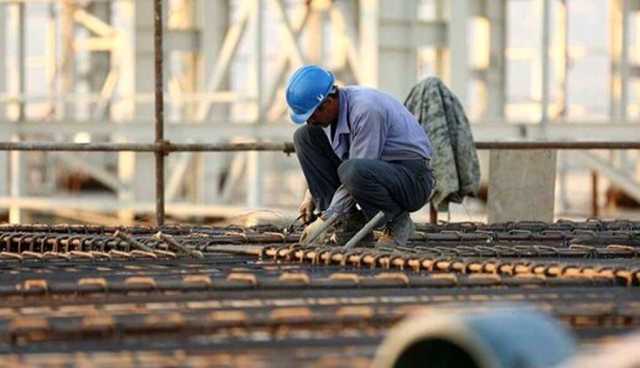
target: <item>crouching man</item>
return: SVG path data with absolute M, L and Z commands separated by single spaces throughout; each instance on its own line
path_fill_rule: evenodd
M 333 240 L 342 245 L 370 219 L 380 211 L 384 213 L 382 236 L 378 238 L 376 245 L 389 247 L 404 246 L 416 229 L 408 213 L 421 209 L 427 202 L 433 187 L 433 178 L 429 163 L 432 151 L 430 140 L 415 118 L 401 103 L 391 96 L 375 89 L 357 86 L 337 87 L 332 73 L 317 66 L 303 66 L 290 77 L 286 92 L 286 98 L 292 121 L 297 124 L 304 124 L 293 134 L 296 153 L 308 185 L 308 190 L 300 207 L 300 213 L 307 223 L 312 220 L 314 209 L 320 210 L 320 216 L 306 227 L 301 238 L 303 245 L 333 214 L 338 216 Z

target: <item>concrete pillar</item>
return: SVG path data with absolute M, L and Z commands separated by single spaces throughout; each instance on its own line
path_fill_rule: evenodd
M 495 120 L 504 120 L 506 100 L 506 51 L 507 41 L 506 37 L 507 27 L 506 16 L 507 0 L 493 0 L 486 3 L 487 8 L 486 11 L 490 26 L 489 68 L 487 72 L 487 89 L 488 93 L 487 110 L 487 118 Z
M 200 91 L 206 90 L 206 84 L 212 74 L 222 46 L 226 32 L 230 24 L 230 0 L 198 0 L 197 22 L 201 40 L 199 54 L 200 64 L 198 80 L 200 84 L 198 87 Z M 220 173 L 221 167 L 220 163 L 226 155 L 222 153 L 196 153 L 194 162 L 196 182 L 195 197 L 196 203 L 210 204 L 218 201 L 220 195 L 218 185 L 220 181 Z M 230 120 L 230 109 L 226 106 L 217 105 L 215 114 L 221 119 Z M 228 78 L 221 83 L 221 90 L 227 90 L 229 86 Z
M 17 49 L 11 63 L 11 69 L 9 73 L 12 79 L 11 88 L 11 94 L 20 96 L 20 99 L 24 97 L 26 93 L 26 11 L 24 2 L 13 5 L 10 12 L 11 18 L 10 33 L 16 34 L 16 43 Z M 24 195 L 27 187 L 27 182 L 25 153 L 17 151 L 9 152 L 10 170 L 10 174 L 9 191 L 12 198 L 17 199 Z M 9 212 L 9 221 L 12 223 L 27 223 L 31 220 L 28 212 L 16 206 L 12 206 Z M 25 121 L 25 113 L 26 109 L 24 99 L 12 105 L 10 110 L 11 116 L 18 123 Z M 15 141 L 21 140 L 19 136 L 15 136 L 10 138 Z
M 472 11 L 468 0 L 450 0 L 450 15 L 448 39 L 449 49 L 449 66 L 450 86 L 452 90 L 459 98 L 465 107 L 469 106 L 468 95 L 469 84 L 471 77 L 471 72 L 469 66 L 469 56 L 468 37 L 469 19 Z
M 609 2 L 610 48 L 611 62 L 610 93 L 610 116 L 612 120 L 622 121 L 626 121 L 628 117 L 627 108 L 628 104 L 630 72 L 629 47 L 630 40 L 629 33 L 629 20 L 631 5 L 629 0 L 612 0 Z M 630 166 L 628 160 L 627 153 L 622 151 L 610 151 L 610 157 L 613 164 L 617 164 L 628 168 Z
M 7 74 L 6 55 L 8 54 L 7 45 L 6 19 L 7 13 L 7 4 L 0 4 L 0 95 L 7 95 Z M 0 196 L 6 196 L 8 193 L 8 167 L 7 152 L 0 152 Z M 0 98 L 0 122 L 6 122 L 6 104 Z M 0 140 L 5 141 L 10 138 L 6 136 L 0 136 Z
M 119 92 L 129 100 L 114 106 L 115 119 L 125 121 L 137 120 L 147 122 L 149 127 L 148 134 L 141 137 L 130 135 L 114 137 L 116 141 L 122 142 L 133 141 L 151 141 L 154 136 L 154 83 L 155 78 L 154 51 L 154 34 L 153 1 L 147 0 L 142 0 L 131 2 L 117 2 L 119 21 L 126 24 L 126 29 L 130 29 L 132 33 L 126 33 L 124 37 L 125 45 L 118 53 L 118 60 L 122 72 L 119 84 Z M 152 154 L 146 153 L 137 153 L 123 152 L 118 154 L 118 175 L 121 182 L 130 189 L 118 193 L 119 200 L 125 203 L 155 203 L 155 184 L 151 178 L 154 178 L 154 159 Z M 119 211 L 120 220 L 126 223 L 132 220 L 135 214 L 131 211 Z M 129 15 L 133 18 L 124 18 Z M 165 7 L 167 2 L 163 1 Z
M 628 82 L 629 78 L 629 60 L 628 56 L 629 50 L 628 22 L 630 5 L 628 0 L 613 0 L 609 2 L 610 6 L 609 22 L 610 24 L 610 42 L 611 64 L 610 95 L 610 114 L 612 119 L 619 120 L 627 119 Z
M 550 34 L 551 32 L 551 0 L 543 0 L 542 3 L 542 29 L 541 52 L 541 73 L 542 77 L 541 86 L 541 125 L 543 134 L 546 134 L 545 130 L 549 120 L 550 88 L 550 56 L 549 51 L 551 44 Z
M 488 223 L 525 220 L 549 222 L 554 220 L 554 200 L 555 192 L 557 152 L 544 150 L 521 151 L 495 150 L 490 153 L 489 183 L 488 200 Z
M 263 124 L 265 121 L 264 106 L 264 57 L 263 53 L 264 39 L 264 8 L 265 2 L 262 0 L 255 0 L 254 21 L 254 66 L 255 78 L 256 118 L 256 124 Z M 261 207 L 263 190 L 263 176 L 264 166 L 262 162 L 260 152 L 248 152 L 247 171 L 247 206 L 251 208 L 256 208 Z
M 399 1 L 399 2 L 380 0 L 360 0 L 360 24 L 361 56 L 363 84 L 373 86 L 390 93 L 403 102 L 411 87 L 417 82 L 417 50 L 414 32 L 416 27 L 418 5 L 416 0 Z
M 61 21 L 61 36 L 62 40 L 61 47 L 61 66 L 60 73 L 61 89 L 58 96 L 64 98 L 70 95 L 74 94 L 76 81 L 76 54 L 74 45 L 75 41 L 75 28 L 74 13 L 77 6 L 74 1 L 68 0 L 63 0 L 61 4 L 60 23 Z M 69 99 L 67 99 L 57 105 L 60 112 L 59 117 L 67 119 L 76 119 L 75 102 Z
M 435 72 L 438 77 L 446 83 L 450 85 L 450 78 L 449 71 L 447 68 L 447 60 L 448 50 L 443 47 L 439 47 L 436 49 L 435 62 Z M 435 14 L 436 20 L 441 21 L 446 21 L 447 8 L 448 2 L 444 0 L 435 0 Z
M 99 94 L 110 71 L 111 67 L 111 56 L 109 51 L 92 51 L 89 56 L 90 68 L 90 72 L 87 79 L 91 92 Z M 93 2 L 89 4 L 88 9 L 92 15 L 108 24 L 111 23 L 112 12 L 111 8 L 112 4 L 108 2 Z M 106 117 L 110 116 L 107 112 Z
M 306 56 L 308 64 L 315 64 L 322 65 L 324 60 L 324 17 L 325 13 L 319 9 L 313 8 L 313 2 L 305 6 L 311 7 L 310 12 L 309 19 L 307 22 L 304 44 L 306 45 Z
M 153 95 L 155 91 L 154 86 L 154 73 L 155 69 L 154 58 L 154 34 L 153 1 L 145 0 L 141 1 L 135 1 L 134 18 L 134 45 L 135 49 L 134 80 L 136 94 L 149 95 Z M 135 115 L 136 119 L 150 121 L 154 121 L 154 110 L 153 97 L 144 101 L 136 101 L 135 108 Z

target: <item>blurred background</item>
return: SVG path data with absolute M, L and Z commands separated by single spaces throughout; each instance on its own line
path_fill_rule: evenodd
M 291 141 L 295 127 L 288 121 L 283 93 L 288 75 L 302 64 L 315 63 L 333 70 L 341 84 L 369 85 L 387 91 L 402 101 L 415 83 L 429 76 L 440 76 L 463 101 L 477 141 L 524 140 L 568 140 L 640 141 L 640 0 L 167 0 L 165 7 L 165 84 L 166 138 L 175 143 L 200 142 Z M 151 0 L 0 0 L 0 141 L 107 142 L 151 142 L 153 138 L 154 105 L 153 4 Z M 61 222 L 129 225 L 152 220 L 154 207 L 153 154 L 147 153 L 0 152 L 0 220 L 15 222 Z M 295 158 L 281 153 L 223 153 L 173 153 L 168 158 L 166 183 L 167 213 L 172 221 L 243 223 L 291 221 L 303 194 L 304 180 Z M 640 168 L 637 151 L 560 151 L 551 172 L 555 172 L 555 218 L 617 217 L 640 218 Z M 486 221 L 486 189 L 479 197 L 451 207 L 444 219 L 463 221 Z M 481 152 L 483 182 L 488 185 L 488 151 Z M 418 220 L 429 219 L 426 208 L 413 215 Z

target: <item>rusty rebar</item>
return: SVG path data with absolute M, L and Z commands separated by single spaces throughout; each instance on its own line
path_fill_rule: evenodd
M 130 245 L 135 248 L 146 252 L 152 253 L 155 251 L 154 250 L 138 241 L 134 239 L 130 236 L 120 231 L 116 231 L 113 236 L 122 240 L 126 242 Z
M 175 238 L 169 235 L 158 232 L 153 237 L 165 243 L 176 250 L 193 257 L 198 258 L 205 258 L 201 251 L 190 249 L 178 243 Z
M 282 152 L 288 154 L 296 152 L 292 142 L 255 142 L 233 143 L 173 143 L 165 140 L 157 143 L 76 143 L 54 142 L 0 142 L 0 151 L 73 151 L 96 152 L 161 152 L 165 154 L 172 152 L 214 152 L 263 151 Z M 480 141 L 475 143 L 477 150 L 568 150 L 635 150 L 640 149 L 640 142 L 630 142 L 620 141 L 614 142 L 592 141 L 571 142 L 561 141 L 543 141 L 533 142 L 515 141 L 511 142 L 487 141 Z
M 155 150 L 156 198 L 156 225 L 161 227 L 164 223 L 165 212 L 164 173 L 165 165 L 164 136 L 164 107 L 163 84 L 163 23 L 162 0 L 154 0 L 154 47 L 155 69 L 155 143 L 160 149 Z
M 166 154 L 172 152 L 224 152 L 261 151 L 282 152 L 288 154 L 293 153 L 295 150 L 292 143 L 288 142 L 283 143 L 267 142 L 222 143 L 186 143 L 176 144 L 165 140 L 158 143 L 92 143 L 38 142 L 0 142 L 0 151 L 56 151 L 79 152 L 146 152 L 150 153 L 159 152 Z

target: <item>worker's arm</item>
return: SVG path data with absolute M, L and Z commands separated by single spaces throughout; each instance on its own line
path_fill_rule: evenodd
M 372 159 L 377 160 L 381 158 L 383 147 L 387 134 L 387 127 L 385 123 L 384 111 L 380 111 L 372 109 L 359 114 L 350 125 L 352 130 L 349 154 L 349 159 Z M 350 193 L 341 185 L 335 193 L 329 207 L 322 215 L 323 219 L 327 219 L 333 214 L 343 215 L 349 212 L 356 203 Z

